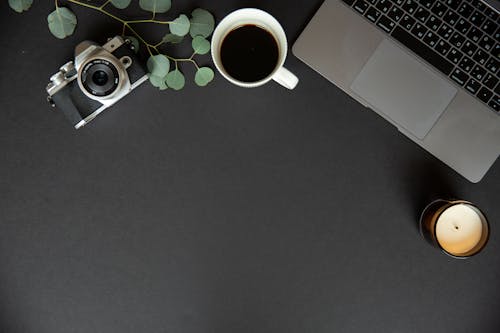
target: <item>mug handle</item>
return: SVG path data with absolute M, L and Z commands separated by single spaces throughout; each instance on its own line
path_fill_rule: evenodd
M 294 89 L 298 83 L 299 79 L 294 74 L 284 67 L 280 67 L 276 72 L 272 78 L 275 81 L 281 85 L 289 89 Z

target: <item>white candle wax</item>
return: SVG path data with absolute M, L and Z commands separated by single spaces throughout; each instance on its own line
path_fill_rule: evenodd
M 457 204 L 448 208 L 443 212 L 441 214 L 436 223 L 436 227 L 435 232 L 437 240 L 443 249 L 453 255 L 460 255 L 466 253 L 474 248 L 481 240 L 483 229 L 483 221 L 478 212 L 466 204 Z

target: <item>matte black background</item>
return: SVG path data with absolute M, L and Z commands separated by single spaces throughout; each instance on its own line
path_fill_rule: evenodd
M 293 92 L 272 83 L 254 90 L 234 87 L 219 76 L 206 88 L 195 87 L 192 67 L 183 66 L 188 82 L 185 90 L 161 92 L 146 84 L 80 131 L 73 130 L 60 113 L 53 113 L 45 101 L 45 86 L 51 74 L 72 57 L 74 45 L 86 38 L 103 43 L 108 36 L 121 31 L 121 27 L 98 13 L 72 6 L 80 21 L 75 34 L 64 41 L 55 39 L 48 31 L 45 17 L 53 8 L 53 1 L 37 1 L 29 13 L 15 14 L 3 0 L 0 5 L 1 20 L 0 105 L 0 190 L 0 331 L 4 333 L 113 332 L 239 333 L 424 332 L 500 332 L 500 268 L 499 211 L 500 166 L 497 162 L 480 184 L 469 183 L 398 132 L 395 128 L 345 95 L 290 54 L 285 65 L 302 80 Z M 418 234 L 416 223 L 421 208 L 433 198 L 454 196 L 476 202 L 490 218 L 492 230 L 490 242 L 481 254 L 466 261 L 451 259 L 425 243 Z M 172 12 L 159 17 L 171 18 L 200 6 L 211 10 L 218 20 L 234 9 L 251 5 L 268 11 L 280 20 L 292 44 L 322 1 L 174 1 Z M 163 27 L 141 27 L 148 37 L 163 34 Z M 204 56 L 199 64 L 210 64 L 210 56 Z M 136 17 L 147 14 L 133 8 Z

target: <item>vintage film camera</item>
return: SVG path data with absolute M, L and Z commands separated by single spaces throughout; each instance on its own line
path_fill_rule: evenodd
M 82 41 L 75 49 L 75 60 L 64 64 L 57 73 L 52 76 L 46 89 L 48 94 L 48 100 L 51 105 L 60 109 L 77 129 L 88 123 L 100 113 L 121 99 L 148 79 L 147 71 L 137 57 L 132 42 L 117 35 L 102 46 L 89 41 Z

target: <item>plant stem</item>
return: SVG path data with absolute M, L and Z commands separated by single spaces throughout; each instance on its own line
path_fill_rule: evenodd
M 131 27 L 132 24 L 149 23 L 167 25 L 172 23 L 172 21 L 163 21 L 155 19 L 155 12 L 153 12 L 151 19 L 133 20 L 128 21 L 116 16 L 109 12 L 104 9 L 112 0 L 107 0 L 100 6 L 98 6 L 86 3 L 80 0 L 66 0 L 67 2 L 84 7 L 95 10 L 123 24 L 122 31 L 122 37 L 128 28 L 146 47 L 148 53 L 152 56 L 154 55 L 152 51 L 153 49 L 157 54 L 161 54 L 157 48 L 162 45 L 163 40 L 156 44 L 152 44 L 145 41 L 142 37 L 136 30 Z M 194 64 L 197 69 L 199 69 L 199 67 L 195 60 L 193 60 L 195 53 L 194 53 L 188 58 L 175 58 L 165 54 L 167 58 L 175 62 L 177 67 L 177 62 L 190 62 Z M 58 4 L 58 0 L 55 0 L 55 5 L 57 10 L 59 8 Z
M 190 58 L 176 58 L 166 55 L 165 55 L 167 58 L 173 61 L 178 62 L 190 62 L 194 64 L 196 68 L 200 68 L 199 67 L 195 60 L 194 60 Z
M 158 53 L 159 53 L 155 46 L 153 45 L 152 45 L 144 40 L 128 23 L 124 23 L 125 26 L 141 41 L 146 47 L 150 55 L 153 56 L 151 49 L 152 48 Z
M 170 24 L 173 22 L 169 21 L 163 21 L 151 19 L 145 19 L 143 20 L 134 20 L 128 21 L 126 22 L 130 24 L 145 23 L 149 23 L 160 24 L 167 25 L 165 24 Z
M 126 21 L 108 12 L 101 7 L 100 7 L 82 2 L 78 0 L 66 0 L 71 3 L 72 3 L 98 11 L 120 22 L 124 24 L 126 23 Z
M 102 9 L 112 1 L 110 0 L 108 0 L 100 6 L 100 9 Z

